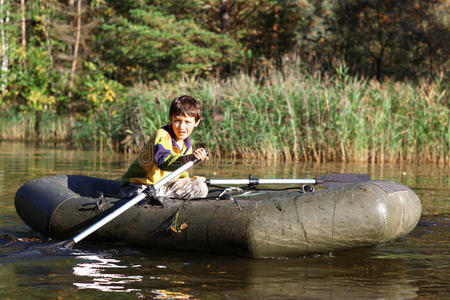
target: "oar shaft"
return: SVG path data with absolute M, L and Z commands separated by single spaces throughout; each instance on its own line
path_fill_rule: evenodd
M 146 197 L 146 193 L 142 192 L 115 210 L 111 213 L 95 223 L 77 235 L 72 239 L 74 243 L 77 243 L 111 221 L 124 212 L 142 200 Z M 164 185 L 173 179 L 177 177 L 182 173 L 192 167 L 192 166 L 199 161 L 197 160 L 186 163 L 179 168 L 162 179 L 153 185 L 153 187 L 156 191 Z
M 170 181 L 174 179 L 190 168 L 199 161 L 197 160 L 193 160 L 195 161 L 190 161 L 184 164 L 179 168 L 162 179 L 154 184 L 153 186 L 156 191 L 158 190 L 164 185 Z
M 252 178 L 250 179 L 207 179 L 207 184 L 212 185 L 243 185 L 276 184 L 316 184 L 316 179 L 262 179 Z
M 322 185 L 328 188 L 346 186 L 344 185 L 355 183 L 369 181 L 370 179 L 369 175 L 365 174 L 328 174 L 318 178 L 310 179 L 262 179 L 254 178 L 250 175 L 248 179 L 206 179 L 206 183 L 209 185 L 244 185 L 253 186 L 261 184 L 305 184 Z
M 259 184 L 315 184 L 317 180 L 313 179 L 259 179 Z
M 146 197 L 146 193 L 141 193 L 124 204 L 105 217 L 95 223 L 74 237 L 73 240 L 76 244 L 77 243 L 85 238 L 103 226 L 108 223 L 127 210 L 131 207 L 136 204 L 142 200 Z

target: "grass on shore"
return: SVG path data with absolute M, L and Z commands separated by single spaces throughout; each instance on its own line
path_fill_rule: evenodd
M 409 161 L 446 163 L 449 159 L 450 145 L 449 103 L 445 86 L 439 78 L 432 82 L 413 83 L 389 81 L 380 82 L 361 78 L 350 77 L 343 68 L 338 68 L 336 76 L 330 78 L 307 73 L 295 59 L 281 72 L 267 69 L 263 81 L 244 74 L 224 81 L 216 79 L 207 81 L 187 78 L 175 84 L 166 83 L 135 87 L 122 96 L 120 101 L 92 116 L 76 120 L 72 128 L 64 118 L 49 114 L 43 119 L 40 140 L 69 139 L 78 147 L 118 149 L 128 152 L 136 152 L 156 129 L 167 123 L 168 108 L 172 99 L 180 94 L 191 94 L 203 103 L 203 119 L 201 125 L 194 131 L 193 138 L 196 146 L 205 146 L 216 158 L 229 157 L 258 160 L 283 161 L 367 161 L 372 162 Z M 26 140 L 32 137 L 32 115 L 19 114 L 0 118 L 0 133 L 2 139 Z

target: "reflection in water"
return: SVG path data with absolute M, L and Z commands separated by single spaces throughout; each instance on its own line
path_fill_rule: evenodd
M 151 291 L 153 292 L 151 293 L 155 295 L 153 298 L 154 299 L 188 299 L 194 296 L 191 295 L 188 295 L 183 293 L 177 292 L 173 292 L 166 290 L 159 290 L 155 289 Z
M 127 288 L 126 285 L 134 282 L 138 282 L 142 281 L 143 276 L 139 275 L 127 275 L 119 271 L 113 272 L 117 269 L 124 269 L 129 267 L 119 264 L 120 260 L 105 257 L 98 255 L 90 254 L 92 255 L 81 255 L 76 257 L 82 260 L 82 262 L 73 267 L 73 273 L 79 276 L 92 278 L 92 282 L 88 283 L 84 282 L 80 283 L 74 281 L 74 285 L 81 289 L 94 289 L 106 292 L 126 292 L 139 291 L 139 289 Z M 141 265 L 133 265 L 132 268 L 139 268 Z
M 249 261 L 247 275 L 250 283 L 246 291 L 249 295 L 264 297 L 265 292 L 272 295 L 288 295 L 293 299 L 412 299 L 417 297 L 419 288 L 415 282 L 411 281 L 405 273 L 405 263 L 401 261 L 391 261 L 388 265 L 367 257 L 371 255 L 369 250 L 358 252 L 349 252 L 330 257 L 323 256 L 312 258 L 306 257 L 300 260 L 272 261 Z M 359 255 L 363 257 L 354 257 Z
M 128 266 L 117 259 L 108 257 L 105 255 L 85 254 L 75 256 L 82 262 L 77 263 L 73 268 L 73 274 L 82 278 L 89 278 L 90 282 L 74 282 L 73 284 L 79 289 L 89 289 L 98 290 L 104 292 L 135 292 L 139 296 L 144 296 L 144 293 L 148 293 L 142 286 L 146 284 L 142 275 L 130 275 L 130 270 L 137 270 L 141 271 L 141 265 L 135 264 Z M 176 291 L 171 291 L 167 289 L 159 289 L 153 288 L 148 291 L 153 295 L 152 299 L 188 299 L 194 296 Z M 162 276 L 148 276 L 147 281 L 164 282 L 169 281 L 169 278 Z M 164 265 L 156 265 L 156 269 L 167 269 L 168 267 Z M 184 284 L 184 282 L 171 281 L 174 284 Z

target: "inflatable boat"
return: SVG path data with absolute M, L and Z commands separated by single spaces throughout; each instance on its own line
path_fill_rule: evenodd
M 421 203 L 415 193 L 406 186 L 390 181 L 369 181 L 347 184 L 341 187 L 314 191 L 305 190 L 304 186 L 296 189 L 268 189 L 253 185 L 245 188 L 229 188 L 211 187 L 207 198 L 189 200 L 162 198 L 163 207 L 145 199 L 134 205 L 119 216 L 90 235 L 89 240 L 97 242 L 120 242 L 136 245 L 140 247 L 237 255 L 252 258 L 272 258 L 293 257 L 317 253 L 325 253 L 385 243 L 407 235 L 418 223 L 421 213 Z M 33 180 L 24 184 L 16 193 L 15 202 L 17 213 L 26 224 L 46 237 L 62 240 L 72 237 L 128 201 L 118 198 L 120 182 L 79 175 L 58 175 Z

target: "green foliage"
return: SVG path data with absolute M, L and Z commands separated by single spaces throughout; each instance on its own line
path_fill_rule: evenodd
M 263 57 L 279 61 L 283 54 L 290 52 L 296 45 L 297 32 L 305 26 L 305 16 L 304 3 L 300 1 L 286 0 L 282 1 L 266 0 L 230 0 L 222 1 L 210 0 L 200 1 L 194 0 L 182 1 L 165 1 L 155 0 L 152 4 L 173 15 L 179 20 L 192 19 L 205 30 L 218 33 L 223 37 L 230 37 L 243 45 L 246 52 L 246 63 L 248 68 L 255 68 L 259 62 L 259 58 Z
M 13 67 L 11 70 L 15 76 L 10 76 L 10 88 L 7 96 L 11 95 L 10 99 L 14 103 L 14 99 L 19 95 L 23 100 L 19 107 L 19 109 L 34 112 L 34 111 L 55 110 L 57 103 L 52 83 L 58 81 L 58 76 L 54 72 L 50 72 L 50 66 L 47 53 L 44 48 L 38 47 L 28 48 L 26 52 L 25 53 L 23 47 L 17 48 L 17 56 L 13 56 Z M 26 70 L 22 65 L 26 61 Z
M 29 38 L 27 42 L 29 46 L 24 48 L 17 37 L 21 35 L 18 27 L 7 27 L 5 33 L 6 37 L 4 41 L 8 47 L 8 54 L 9 62 L 7 74 L 7 85 L 6 92 L 3 96 L 3 100 L 11 107 L 25 111 L 35 112 L 38 111 L 53 110 L 57 107 L 58 92 L 54 88 L 53 84 L 61 80 L 57 73 L 53 72 L 48 53 L 47 53 L 45 44 L 41 38 L 40 33 L 42 29 L 42 20 L 40 14 L 33 17 L 33 25 L 30 29 L 33 34 Z M 10 22 L 18 24 L 20 21 L 18 11 L 10 10 Z
M 81 102 L 82 108 L 77 109 L 80 110 L 88 116 L 95 115 L 99 112 L 101 112 L 105 109 L 107 109 L 112 105 L 120 101 L 119 95 L 125 88 L 118 82 L 107 78 L 103 73 L 99 71 L 97 65 L 87 60 L 82 67 L 89 71 L 84 73 L 77 78 L 76 86 L 79 88 L 74 93 L 74 98 L 79 99 L 83 99 Z
M 450 35 L 445 8 L 446 2 L 441 0 L 419 1 L 348 0 L 342 1 L 312 0 L 298 1 L 258 0 L 116 1 L 71 1 L 25 0 L 25 15 L 22 19 L 21 2 L 2 2 L 0 34 L 0 84 L 3 90 L 0 103 L 0 112 L 17 112 L 22 118 L 6 118 L 15 126 L 26 128 L 23 138 L 50 139 L 48 125 L 58 129 L 80 147 L 99 145 L 113 149 L 137 150 L 147 136 L 167 121 L 167 110 L 170 100 L 181 94 L 192 94 L 203 101 L 205 114 L 201 127 L 194 134 L 194 139 L 223 155 L 259 156 L 272 159 L 335 160 L 364 159 L 376 161 L 413 159 L 410 153 L 426 156 L 428 160 L 448 159 L 449 147 L 448 100 L 445 95 L 448 81 L 444 75 L 449 66 Z M 67 117 L 72 121 L 63 126 L 55 126 Z M 47 115 L 55 116 L 58 121 L 48 122 Z
M 142 83 L 150 80 L 166 78 L 178 78 L 184 73 L 207 75 L 215 71 L 217 67 L 223 64 L 231 64 L 238 63 L 242 58 L 242 53 L 240 45 L 231 39 L 202 29 L 191 20 L 178 20 L 173 16 L 165 14 L 154 8 L 148 8 L 144 10 L 140 9 L 129 10 L 129 17 L 119 16 L 102 25 L 97 41 L 102 52 L 102 59 L 109 65 L 114 65 L 112 75 L 120 81 L 126 83 L 136 81 L 137 77 Z
M 150 87 L 139 86 L 118 95 L 123 100 L 98 110 L 94 116 L 86 116 L 76 121 L 71 139 L 78 147 L 89 148 L 95 147 L 136 152 L 151 134 L 168 122 L 168 111 L 171 100 L 178 94 L 191 94 L 203 103 L 203 117 L 199 127 L 195 130 L 192 137 L 196 146 L 204 146 L 216 157 L 241 157 L 247 159 L 321 161 L 351 161 L 355 160 L 376 162 L 395 161 L 421 161 L 448 162 L 450 150 L 449 107 L 439 80 L 433 83 L 423 81 L 417 86 L 407 83 L 388 81 L 381 83 L 375 80 L 357 79 L 348 75 L 346 67 L 338 68 L 337 75 L 331 78 L 311 76 L 300 67 L 299 62 L 290 60 L 289 67 L 280 72 L 274 71 L 267 75 L 267 81 L 261 84 L 256 78 L 243 74 L 224 81 L 216 80 L 192 80 L 186 77 L 175 84 L 156 84 Z M 11 132 L 21 132 L 13 129 L 25 121 L 12 121 L 13 126 L 4 125 L 0 131 L 5 139 L 6 128 Z
M 107 109 L 100 110 L 92 117 L 82 116 L 75 124 L 72 138 L 73 142 L 77 147 L 86 149 L 94 147 L 105 148 L 111 150 L 119 150 L 118 146 L 119 142 L 118 138 L 124 130 L 123 127 L 122 117 L 119 112 L 117 105 L 112 105 Z
M 122 145 L 128 150 L 137 151 L 155 130 L 168 122 L 168 108 L 173 97 L 182 93 L 191 94 L 203 103 L 203 117 L 199 127 L 193 133 L 194 144 L 205 146 L 217 157 L 229 156 L 270 160 L 288 160 L 323 161 L 332 160 L 343 161 L 360 160 L 377 162 L 386 161 L 444 161 L 449 159 L 450 141 L 448 128 L 450 111 L 448 105 L 442 101 L 446 91 L 440 90 L 438 83 L 421 82 L 417 88 L 408 83 L 389 82 L 381 83 L 375 80 L 357 79 L 348 75 L 349 70 L 344 67 L 339 67 L 334 78 L 313 77 L 301 70 L 299 62 L 290 60 L 289 68 L 269 73 L 266 83 L 260 84 L 256 78 L 242 74 L 224 81 L 183 80 L 175 84 L 156 85 L 149 89 L 137 88 L 128 93 L 121 112 L 125 132 L 128 137 Z

